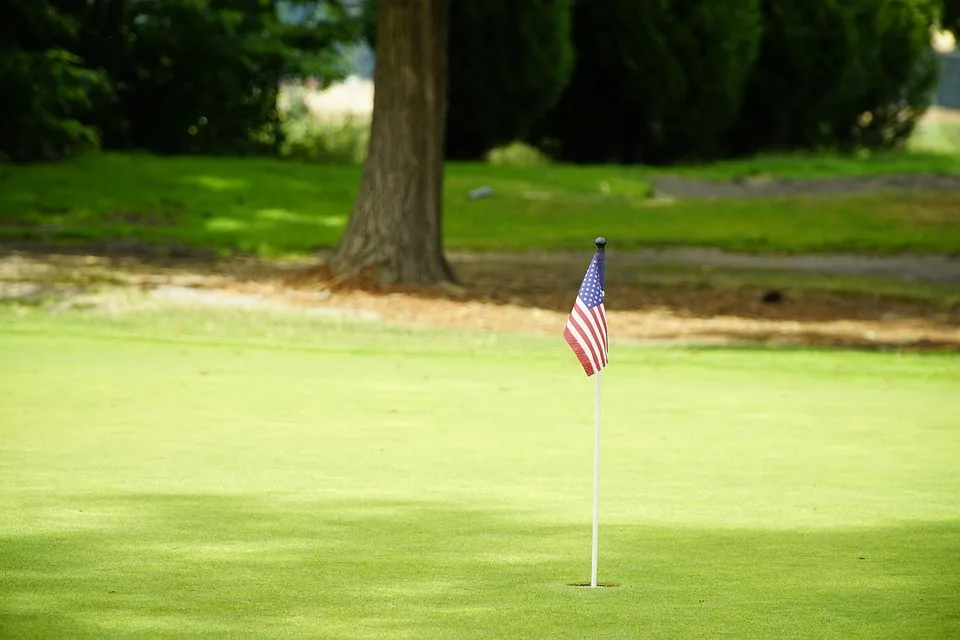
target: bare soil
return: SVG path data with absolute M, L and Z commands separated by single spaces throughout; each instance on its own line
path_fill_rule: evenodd
M 75 296 L 90 290 L 133 288 L 145 293 L 169 293 L 174 286 L 208 294 L 190 297 L 187 304 L 205 304 L 212 300 L 304 310 L 330 315 L 353 316 L 401 325 L 505 331 L 531 335 L 560 335 L 590 255 L 579 254 L 495 255 L 452 254 L 451 260 L 464 286 L 427 289 L 381 286 L 372 281 L 343 282 L 332 276 L 321 261 L 273 262 L 254 260 L 174 260 L 147 262 L 140 259 L 10 253 L 0 256 L 0 298 L 37 302 L 47 295 Z M 927 350 L 960 352 L 960 303 L 947 300 L 925 300 L 860 293 L 796 290 L 755 286 L 719 287 L 694 283 L 656 284 L 638 282 L 636 268 L 607 269 L 607 310 L 612 340 L 660 341 L 727 344 L 735 343 Z M 643 256 L 631 255 L 638 269 L 643 263 Z M 630 262 L 622 253 L 616 260 Z

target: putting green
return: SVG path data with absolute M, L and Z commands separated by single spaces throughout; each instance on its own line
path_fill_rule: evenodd
M 260 313 L 186 312 L 128 316 L 4 312 L 0 319 L 0 590 L 0 636 L 22 638 L 909 638 L 954 638 L 960 630 L 960 357 L 872 353 L 644 348 L 613 343 L 610 367 L 604 372 L 600 520 L 600 580 L 619 586 L 595 591 L 567 586 L 589 580 L 594 387 L 561 340 L 395 330 Z

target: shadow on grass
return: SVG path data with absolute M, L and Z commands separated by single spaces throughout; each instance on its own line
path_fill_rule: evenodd
M 597 591 L 567 586 L 589 578 L 589 524 L 546 523 L 522 513 L 494 512 L 435 503 L 365 499 L 308 501 L 293 498 L 257 499 L 241 496 L 143 494 L 66 500 L 53 528 L 32 530 L 29 522 L 0 538 L 3 596 L 0 600 L 0 636 L 21 638 L 392 637 L 602 637 L 871 638 L 948 638 L 960 634 L 960 521 L 817 530 L 702 529 L 623 523 L 602 524 L 600 578 L 621 586 Z
M 25 168 L 7 167 L 0 180 L 5 185 L 0 200 L 0 241 L 12 248 L 25 249 L 44 246 L 61 250 L 83 250 L 101 255 L 151 257 L 211 257 L 232 254 L 266 254 L 309 251 L 337 241 L 351 208 L 359 180 L 359 167 L 326 166 L 320 169 L 302 163 L 260 159 L 184 157 L 159 157 L 107 153 Z

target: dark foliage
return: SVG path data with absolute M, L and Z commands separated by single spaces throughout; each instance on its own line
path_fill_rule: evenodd
M 739 121 L 728 141 L 732 153 L 752 153 L 760 150 L 821 149 L 848 151 L 860 148 L 881 149 L 902 145 L 929 104 L 939 73 L 939 63 L 931 46 L 929 31 L 937 16 L 938 6 L 933 0 L 819 0 L 803 3 L 785 3 L 764 1 L 765 29 L 761 51 L 749 81 Z
M 77 24 L 45 3 L 34 0 L 7 0 L 0 9 L 0 85 L 3 97 L 0 101 L 0 157 L 19 162 L 62 158 L 83 149 L 95 148 L 99 143 L 98 131 L 84 122 L 92 115 L 91 96 L 107 91 L 105 77 L 87 66 L 83 60 L 73 53 L 77 40 Z
M 943 28 L 952 32 L 955 36 L 960 35 L 960 0 L 942 0 L 941 9 L 941 24 Z
M 285 5 L 299 13 L 295 22 L 280 22 L 275 0 L 12 0 L 6 4 L 0 32 L 0 79 L 4 87 L 3 148 L 8 156 L 20 159 L 64 156 L 83 145 L 101 144 L 110 149 L 142 149 L 159 153 L 246 154 L 274 152 L 282 140 L 276 101 L 280 79 L 287 73 L 320 75 L 326 84 L 343 76 L 334 45 L 360 37 L 359 23 L 338 0 L 294 0 Z
M 479 159 L 491 148 L 526 137 L 532 123 L 555 104 L 569 79 L 573 61 L 571 37 L 571 0 L 452 0 L 448 67 L 449 75 L 446 156 L 452 159 Z M 367 0 L 364 12 L 365 34 L 371 45 L 375 45 L 375 20 L 377 0 Z
M 754 61 L 761 34 L 760 0 L 593 0 L 577 2 L 574 10 L 573 37 L 577 57 L 572 79 L 557 106 L 535 126 L 531 141 L 558 159 L 576 162 L 660 163 L 708 158 L 722 154 L 721 139 L 736 116 L 740 104 L 744 83 Z

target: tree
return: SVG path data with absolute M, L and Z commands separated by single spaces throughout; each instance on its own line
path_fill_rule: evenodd
M 280 79 L 286 75 L 322 75 L 324 85 L 347 75 L 337 45 L 360 37 L 360 21 L 356 16 L 355 0 L 45 0 L 8 0 L 0 3 L 0 82 L 6 97 L 0 104 L 0 157 L 19 160 L 60 158 L 85 148 L 140 149 L 163 153 L 235 154 L 275 153 L 281 144 L 283 131 L 276 105 Z
M 750 75 L 738 121 L 729 136 L 729 149 L 736 154 L 799 149 L 849 151 L 860 148 L 881 149 L 902 146 L 928 105 L 939 75 L 939 62 L 929 40 L 940 9 L 936 0 L 813 0 L 801 3 L 764 2 L 764 33 L 760 53 Z
M 96 94 L 89 123 L 99 129 L 105 149 L 137 148 L 162 153 L 190 153 L 240 155 L 277 152 L 282 140 L 282 129 L 276 105 L 280 79 L 286 75 L 322 75 L 325 85 L 347 75 L 339 62 L 338 44 L 358 39 L 360 23 L 343 5 L 342 0 L 246 0 L 15 0 L 37 14 L 50 6 L 76 26 L 72 52 L 80 56 L 88 67 L 103 72 L 112 90 Z
M 331 262 L 332 268 L 344 277 L 361 275 L 373 277 L 383 283 L 433 284 L 454 281 L 454 275 L 443 254 L 441 222 L 447 77 L 446 57 L 449 21 L 449 0 L 380 0 L 374 77 L 375 92 L 369 145 L 357 201 L 340 244 Z
M 762 30 L 760 0 L 581 0 L 573 6 L 573 38 L 576 56 L 573 75 L 558 103 L 532 127 L 529 140 L 560 160 L 576 162 L 665 163 L 710 159 L 722 153 L 721 139 L 735 120 L 740 105 L 742 90 L 757 52 Z
M 940 8 L 941 14 L 940 20 L 943 29 L 952 32 L 955 36 L 960 35 L 960 0 L 942 0 L 942 4 Z
M 97 148 L 99 142 L 98 132 L 85 121 L 90 115 L 92 94 L 107 92 L 106 78 L 76 55 L 77 23 L 47 4 L 33 0 L 9 0 L 0 10 L 0 84 L 3 88 L 4 97 L 0 104 L 0 158 L 21 162 L 58 159 L 80 150 Z
M 445 139 L 445 158 L 460 160 L 479 160 L 491 148 L 525 138 L 533 123 L 555 105 L 570 79 L 574 56 L 571 32 L 573 0 L 459 0 L 451 4 L 450 13 L 448 67 L 448 106 Z M 371 46 L 376 47 L 376 19 L 379 0 L 363 0 L 364 37 Z
M 280 134 L 276 108 L 279 73 L 290 52 L 280 38 L 271 1 L 249 0 L 53 0 L 80 23 L 80 54 L 107 73 L 115 89 L 115 98 L 98 103 L 98 123 L 106 149 L 138 148 L 160 153 L 240 154 L 272 151 Z

